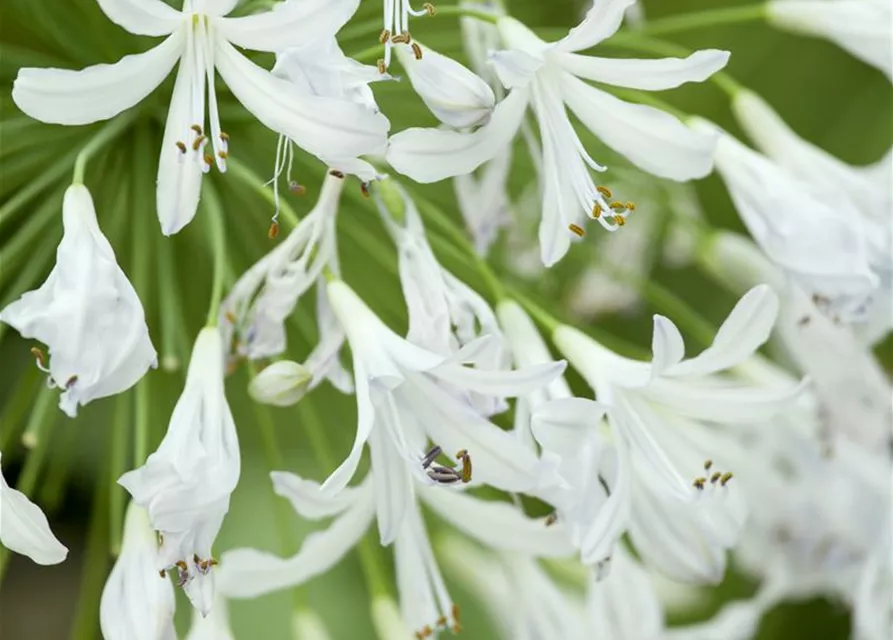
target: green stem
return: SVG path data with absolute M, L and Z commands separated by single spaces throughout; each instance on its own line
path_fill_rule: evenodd
M 58 396 L 51 388 L 43 387 L 38 395 L 29 418 L 25 431 L 22 436 L 22 443 L 31 451 L 26 464 L 26 470 L 22 474 L 22 479 L 26 478 L 26 471 L 32 460 L 38 461 L 32 473 L 36 474 L 39 470 L 39 463 L 45 452 L 49 440 L 48 435 L 51 430 L 51 426 L 56 416 L 50 413 L 54 401 Z M 36 480 L 36 475 L 25 485 L 29 491 L 17 486 L 16 488 L 30 496 L 30 490 Z M 20 479 L 20 483 L 25 481 Z
M 650 35 L 663 34 L 723 25 L 765 20 L 767 16 L 767 3 L 762 2 L 757 4 L 701 11 L 676 15 L 648 22 L 634 32 Z
M 75 160 L 72 184 L 83 184 L 84 175 L 86 163 L 93 154 L 116 137 L 128 126 L 133 122 L 139 113 L 138 109 L 131 109 L 112 119 L 86 144 L 78 154 Z
M 149 405 L 150 399 L 149 388 L 150 380 L 147 375 L 136 385 L 135 394 L 134 443 L 134 465 L 137 466 L 143 465 L 148 456 L 149 446 Z
M 180 290 L 179 283 L 174 275 L 176 269 L 174 262 L 175 258 L 171 245 L 172 240 L 159 235 L 157 245 L 159 298 L 164 303 L 160 305 L 161 323 L 161 354 L 160 361 L 162 369 L 169 372 L 173 372 L 180 368 L 183 358 L 188 357 L 188 341 L 185 336 L 183 312 L 180 299 Z
M 224 223 L 224 213 L 217 193 L 210 181 L 205 181 L 205 196 L 204 200 L 209 234 L 213 255 L 213 280 L 209 308 L 205 326 L 211 327 L 216 326 L 223 294 L 226 271 L 226 246 Z
M 20 422 L 32 405 L 35 394 L 41 390 L 37 386 L 42 375 L 35 366 L 26 370 L 19 378 L 3 408 L 3 412 L 0 416 L 0 452 L 10 451 L 10 446 L 16 436 Z
M 63 428 L 60 434 L 56 436 L 54 447 L 56 452 L 62 452 L 62 455 L 55 455 L 47 471 L 45 479 L 41 484 L 39 500 L 47 513 L 55 512 L 62 502 L 67 488 L 69 475 L 73 464 L 73 456 L 69 454 L 76 446 L 80 436 L 78 428 Z
M 436 8 L 435 16 L 446 16 L 469 17 L 493 24 L 496 24 L 499 16 L 497 14 L 464 6 L 454 5 L 449 5 L 443 6 L 437 5 Z
M 113 556 L 118 556 L 121 549 L 124 519 L 124 489 L 117 484 L 117 480 L 127 469 L 127 436 L 128 430 L 123 427 L 129 423 L 130 413 L 130 394 L 123 393 L 118 396 L 114 409 L 110 447 L 111 451 L 110 472 L 108 479 L 110 512 L 110 548 Z

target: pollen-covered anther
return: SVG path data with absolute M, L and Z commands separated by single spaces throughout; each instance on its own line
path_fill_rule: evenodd
M 421 60 L 423 56 L 422 48 L 415 42 L 410 45 L 413 52 L 413 54 L 416 60 Z
M 46 362 L 45 355 L 41 349 L 37 347 L 32 347 L 29 352 L 35 357 L 38 368 L 45 370 L 46 366 Z
M 698 477 L 693 480 L 692 486 L 699 490 L 704 490 L 707 479 L 703 477 Z
M 187 153 L 187 147 L 185 143 L 181 141 L 178 141 L 175 143 L 179 151 L 184 155 Z
M 196 124 L 190 125 L 190 129 L 194 131 L 197 135 L 198 136 L 203 136 L 203 129 L 200 125 Z
M 391 36 L 391 32 L 387 29 L 383 29 L 380 34 L 379 39 L 380 44 L 386 44 L 390 38 Z
M 204 154 L 203 159 L 202 170 L 204 173 L 208 173 L 214 163 L 214 157 L 209 154 Z
M 217 155 L 220 159 L 225 160 L 228 158 L 228 152 L 224 150 L 220 150 L 217 154 Z
M 709 471 L 712 467 L 714 462 L 710 459 L 706 459 L 704 463 L 704 469 L 705 471 Z
M 268 238 L 271 240 L 275 239 L 278 236 L 280 228 L 278 222 L 274 220 L 272 221 L 268 231 Z
M 340 179 L 344 179 L 345 178 L 345 174 L 341 171 L 336 169 L 332 169 L 329 171 L 329 175 Z
M 615 214 L 613 218 L 614 218 L 614 221 L 617 225 L 622 227 L 626 224 L 626 220 L 624 216 L 619 214 Z
M 591 214 L 592 218 L 597 219 L 602 215 L 603 211 L 602 206 L 598 203 L 594 203 Z
M 436 15 L 436 9 L 435 5 L 429 2 L 427 2 L 423 4 L 423 8 L 427 13 L 430 17 Z
M 629 212 L 634 212 L 636 209 L 636 205 L 635 203 L 631 201 L 627 201 L 625 204 L 626 208 Z
M 230 311 L 226 311 L 224 314 L 224 318 L 231 324 L 235 324 L 237 323 L 237 319 L 235 315 Z
M 585 230 L 577 224 L 570 223 L 568 227 L 570 231 L 576 235 L 581 238 L 585 236 Z
M 192 149 L 197 152 L 203 147 L 207 140 L 205 136 L 200 134 L 195 139 L 192 144 Z
M 733 473 L 731 472 L 727 472 L 723 474 L 722 475 L 720 479 L 720 483 L 722 486 L 726 486 L 729 481 L 733 478 Z
M 376 65 L 377 63 L 377 68 L 379 73 L 383 75 L 387 72 L 387 67 L 386 63 L 384 59 L 378 59 Z
M 713 473 L 710 479 L 710 483 L 715 485 L 717 481 L 719 481 L 722 476 L 721 472 L 718 471 Z
M 467 483 L 471 481 L 472 477 L 472 465 L 471 458 L 467 450 L 462 449 L 456 453 L 456 459 L 462 462 L 461 478 L 463 483 Z
M 609 199 L 613 197 L 611 190 L 604 186 L 597 186 L 596 189 L 604 198 Z
M 390 41 L 395 44 L 409 44 L 411 40 L 409 33 L 404 33 L 400 34 L 396 34 L 391 37 Z

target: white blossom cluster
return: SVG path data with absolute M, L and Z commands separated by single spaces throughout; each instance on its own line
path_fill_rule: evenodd
M 549 42 L 494 2 L 466 0 L 448 8 L 460 18 L 469 67 L 415 40 L 409 24 L 438 14 L 439 7 L 384 0 L 380 60 L 369 66 L 346 56 L 336 39 L 360 0 L 285 0 L 230 18 L 238 0 L 184 0 L 180 11 L 160 0 L 96 0 L 107 18 L 134 35 L 164 38 L 148 51 L 83 69 L 21 68 L 11 98 L 23 113 L 46 124 L 81 125 L 115 118 L 140 103 L 177 68 L 160 146 L 155 204 L 162 234 L 176 235 L 197 216 L 204 173 L 225 171 L 240 142 L 224 132 L 216 76 L 245 110 L 279 137 L 272 181 L 276 211 L 269 235 L 280 233 L 280 183 L 299 149 L 327 170 L 316 205 L 266 254 L 233 281 L 196 337 L 184 386 L 158 449 L 117 480 L 130 496 L 120 553 L 102 592 L 99 621 L 106 640 L 174 639 L 175 587 L 183 589 L 197 612 L 187 639 L 232 639 L 227 602 L 297 587 L 328 571 L 359 544 L 374 523 L 381 546 L 392 547 L 397 597 L 375 591 L 371 607 L 375 631 L 382 640 L 446 636 L 462 630 L 459 604 L 450 596 L 440 563 L 468 583 L 505 639 L 751 639 L 763 614 L 781 601 L 819 594 L 842 600 L 853 612 L 853 638 L 888 640 L 893 620 L 891 497 L 891 386 L 872 351 L 893 324 L 893 169 L 889 153 L 874 166 L 851 166 L 798 136 L 759 94 L 738 86 L 730 108 L 749 144 L 703 118 L 664 110 L 649 94 L 715 78 L 729 63 L 730 52 L 711 48 L 676 57 L 618 58 L 592 53 L 616 34 L 625 39 L 649 24 L 634 0 L 594 0 L 577 26 Z M 672 318 L 654 315 L 650 357 L 635 358 L 562 321 L 499 279 L 482 294 L 439 261 L 442 219 L 431 218 L 414 185 L 453 179 L 460 218 L 445 240 L 487 279 L 495 278 L 486 257 L 502 231 L 517 245 L 514 268 L 540 274 L 598 235 L 605 264 L 646 282 L 653 267 L 648 248 L 663 237 L 637 190 L 675 194 L 683 203 L 670 223 L 689 230 L 680 251 L 740 297 L 705 350 L 692 354 Z M 63 236 L 47 281 L 1 310 L 0 319 L 45 347 L 32 350 L 64 413 L 130 389 L 158 363 L 142 304 L 99 225 L 90 193 L 77 172 L 62 206 Z M 248 391 L 255 402 L 291 408 L 324 382 L 355 398 L 357 418 L 351 450 L 321 483 L 280 468 L 270 472 L 273 489 L 305 520 L 331 520 L 288 558 L 250 547 L 213 552 L 242 471 L 239 435 L 225 394 L 225 376 L 239 365 L 258 369 Z M 409 327 L 403 336 L 366 304 L 370 295 L 342 276 L 337 218 L 346 184 L 357 178 L 393 244 Z M 826 38 L 892 76 L 890 0 L 772 0 L 763 10 L 769 24 Z M 0 477 L 0 541 L 39 564 L 61 563 L 68 556 L 38 505 Z M 706 623 L 670 627 L 661 584 L 714 586 L 732 566 L 761 585 L 753 598 L 728 605 Z M 402 76 L 440 125 L 394 131 L 369 84 Z M 688 182 L 718 173 L 750 238 L 710 228 L 698 214 Z M 578 316 L 629 306 L 639 298 L 605 265 L 586 272 Z M 286 325 L 313 292 L 318 342 L 303 362 L 290 355 Z M 317 614 L 302 609 L 295 618 L 295 638 L 321 640 L 329 635 Z M 536 169 L 524 199 L 508 189 L 514 162 L 522 154 Z M 622 164 L 617 185 L 602 184 L 608 161 Z M 276 54 L 272 69 L 259 65 L 245 50 Z M 583 580 L 573 586 L 555 576 L 583 568 Z M 427 513 L 435 514 L 450 533 L 435 532 Z M 620 27 L 631 9 L 638 28 Z M 532 219 L 536 238 L 518 230 Z M 327 429 L 346 428 L 322 415 Z

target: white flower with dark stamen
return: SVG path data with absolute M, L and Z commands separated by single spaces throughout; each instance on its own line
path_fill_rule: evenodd
M 54 535 L 42 510 L 21 492 L 9 487 L 0 468 L 0 543 L 11 551 L 28 557 L 36 563 L 43 565 L 58 564 L 66 559 L 68 550 Z
M 566 254 L 573 236 L 570 225 L 581 227 L 589 217 L 611 231 L 622 225 L 633 206 L 613 198 L 609 190 L 598 189 L 591 173 L 606 169 L 589 156 L 573 128 L 565 108 L 569 108 L 603 142 L 641 168 L 657 176 L 682 181 L 703 177 L 712 170 L 716 134 L 691 130 L 674 117 L 654 107 L 625 102 L 583 81 L 588 80 L 640 90 L 664 90 L 689 82 L 701 82 L 726 65 L 729 53 L 716 50 L 699 51 L 685 59 L 672 58 L 649 60 L 601 58 L 576 54 L 609 38 L 621 25 L 623 12 L 634 0 L 598 0 L 580 25 L 558 42 L 546 43 L 516 19 L 501 16 L 497 25 L 506 49 L 492 54 L 491 59 L 501 82 L 511 93 L 497 105 L 488 124 L 471 133 L 426 129 L 410 129 L 391 137 L 387 159 L 396 170 L 423 184 L 468 173 L 502 151 L 520 129 L 527 106 L 531 106 L 538 121 L 543 147 L 543 184 L 540 238 L 542 261 L 549 267 Z
M 770 23 L 780 28 L 800 33 L 826 38 L 846 50 L 852 55 L 878 69 L 893 81 L 893 30 L 889 27 L 893 21 L 893 5 L 887 0 L 772 0 L 766 4 L 767 19 Z
M 59 406 L 69 417 L 75 417 L 79 406 L 96 399 L 117 394 L 130 388 L 152 367 L 157 366 L 157 355 L 150 339 L 142 305 L 134 289 L 117 263 L 113 249 L 99 227 L 90 193 L 83 184 L 73 184 L 65 192 L 62 215 L 63 237 L 57 250 L 57 263 L 40 289 L 28 292 L 0 312 L 0 319 L 16 328 L 23 337 L 36 339 L 49 346 L 49 361 L 36 349 L 37 365 L 48 374 L 48 385 L 62 389 Z
M 157 87 L 180 61 L 162 142 L 157 185 L 157 207 L 163 233 L 174 234 L 194 218 L 200 196 L 201 176 L 213 165 L 225 172 L 230 138 L 221 128 L 215 86 L 215 69 L 241 104 L 266 126 L 286 136 L 308 152 L 326 161 L 330 158 L 353 159 L 360 155 L 383 152 L 389 126 L 387 119 L 348 100 L 308 95 L 256 65 L 234 47 L 274 53 L 296 44 L 320 40 L 336 33 L 355 11 L 359 0 L 290 0 L 277 4 L 272 11 L 236 18 L 225 17 L 236 6 L 236 0 L 185 0 L 180 12 L 160 0 L 98 0 L 102 10 L 114 22 L 135 35 L 166 36 L 164 42 L 144 53 L 130 55 L 111 65 L 97 65 L 80 70 L 21 68 L 13 88 L 13 100 L 27 114 L 44 122 L 71 125 L 87 124 L 111 118 L 141 101 Z M 209 127 L 206 127 L 206 94 Z
M 431 2 L 425 2 L 420 10 L 412 9 L 411 0 L 383 0 L 383 23 L 380 41 L 385 46 L 384 58 L 378 61 L 378 67 L 381 74 L 385 73 L 390 65 L 393 47 L 401 45 L 411 45 L 411 38 L 409 24 L 409 17 L 434 16 L 435 8 Z
M 183 392 L 173 411 L 167 433 L 159 446 L 142 467 L 122 475 L 118 482 L 132 495 L 134 501 L 148 511 L 152 526 L 162 537 L 156 568 L 170 570 L 184 589 L 195 607 L 205 616 L 211 608 L 214 590 L 212 546 L 229 507 L 230 496 L 238 481 L 240 473 L 240 451 L 234 422 L 224 394 L 223 348 L 220 331 L 209 326 L 201 331 L 195 343 Z
M 879 287 L 880 281 L 872 266 L 872 251 L 870 244 L 884 241 L 870 238 L 869 220 L 860 214 L 846 196 L 828 197 L 766 157 L 754 151 L 710 123 L 698 121 L 697 128 L 720 133 L 715 156 L 717 170 L 723 178 L 738 212 L 756 242 L 771 260 L 795 280 L 804 291 L 824 301 L 828 315 L 846 321 L 857 321 L 865 317 L 872 295 Z
M 100 606 L 100 623 L 104 640 L 177 640 L 173 621 L 175 606 L 174 592 L 169 578 L 160 575 L 157 567 L 158 549 L 158 538 L 150 525 L 148 513 L 135 503 L 131 501 L 126 514 L 121 553 L 110 573 L 103 590 Z

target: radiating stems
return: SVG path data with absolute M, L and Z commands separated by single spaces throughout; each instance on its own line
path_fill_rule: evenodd
M 131 196 L 134 202 L 134 210 L 142 212 L 143 220 L 133 224 L 133 270 L 132 277 L 134 287 L 138 293 L 144 307 L 151 307 L 151 297 L 149 271 L 150 264 L 149 255 L 149 244 L 152 234 L 157 232 L 154 228 L 154 217 L 146 203 L 151 202 L 151 194 L 147 193 L 145 176 L 143 164 L 145 157 L 134 157 L 136 178 L 133 182 L 133 189 Z M 133 465 L 138 466 L 144 463 L 148 454 L 149 444 L 149 376 L 144 376 L 135 387 L 135 412 L 134 416 Z M 147 152 L 149 145 L 146 128 L 142 127 L 137 131 L 136 147 Z M 160 300 L 162 306 L 168 303 L 168 299 Z
M 39 470 L 39 465 L 45 453 L 52 427 L 56 417 L 52 412 L 52 406 L 57 396 L 57 392 L 45 386 L 40 392 L 35 402 L 26 427 L 21 439 L 24 446 L 30 450 L 26 467 L 26 471 L 32 460 L 36 461 L 32 472 L 35 476 L 28 483 L 23 485 L 29 490 L 17 486 L 20 491 L 29 495 L 36 478 L 36 474 Z M 19 484 L 25 483 L 26 474 L 24 470 Z
M 227 162 L 228 174 L 233 176 L 241 181 L 253 191 L 259 195 L 272 205 L 275 204 L 274 198 L 272 190 L 268 189 L 264 186 L 264 181 L 246 165 L 240 162 L 236 158 L 230 157 Z M 300 218 L 291 207 L 283 198 L 280 198 L 279 207 L 280 207 L 279 218 L 293 228 L 299 223 Z
M 124 393 L 118 395 L 115 404 L 111 428 L 110 447 L 111 451 L 110 472 L 108 479 L 110 514 L 109 530 L 110 534 L 110 548 L 113 556 L 118 556 L 121 549 L 124 519 L 124 489 L 118 485 L 117 480 L 128 468 L 127 463 L 127 434 L 129 430 L 125 427 L 130 424 L 131 410 L 130 394 Z
M 61 209 L 62 191 L 53 193 L 48 197 L 42 203 L 15 232 L 12 236 L 5 241 L 3 247 L 0 251 L 0 278 L 5 279 L 6 275 L 20 271 L 14 268 L 23 255 L 32 257 L 36 247 L 44 243 L 41 235 L 45 234 L 50 223 L 57 220 Z
M 73 184 L 83 184 L 86 163 L 95 152 L 107 144 L 116 137 L 135 120 L 140 110 L 131 109 L 115 117 L 99 130 L 94 136 L 81 150 L 75 159 L 73 175 Z
M 213 254 L 213 277 L 209 308 L 205 326 L 216 326 L 223 293 L 226 274 L 226 241 L 224 223 L 224 213 L 216 190 L 211 182 L 206 180 L 204 187 L 204 201 L 205 216 Z
M 135 407 L 134 430 L 134 465 L 139 466 L 143 464 L 148 456 L 149 446 L 149 388 L 150 380 L 147 375 L 135 386 Z
M 73 461 L 70 453 L 78 442 L 79 432 L 77 428 L 65 428 L 54 438 L 54 445 L 57 451 L 66 452 L 61 456 L 54 456 L 52 463 L 47 470 L 45 478 L 41 484 L 38 502 L 43 505 L 47 513 L 57 511 L 65 494 L 67 481 L 69 476 Z
M 675 15 L 646 22 L 642 27 L 634 30 L 638 33 L 644 33 L 649 35 L 664 34 L 724 25 L 766 20 L 768 11 L 768 3 L 762 2 L 757 4 L 700 11 Z

